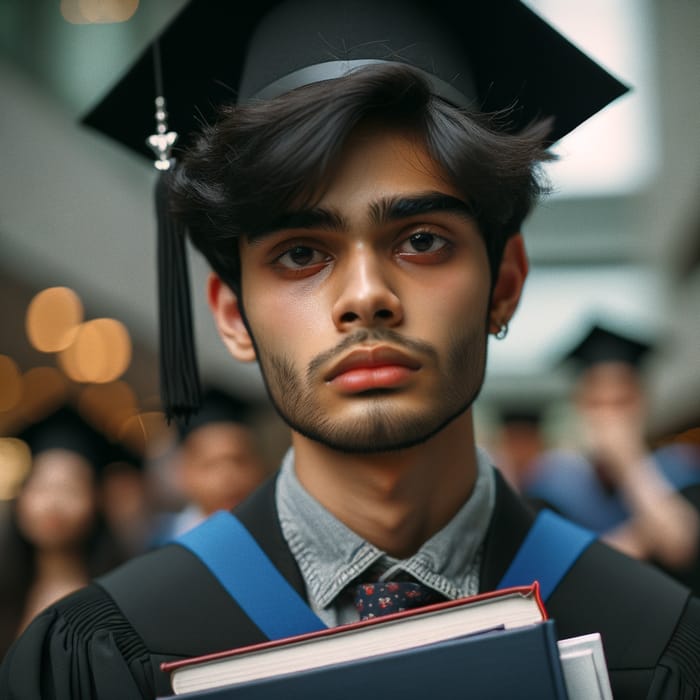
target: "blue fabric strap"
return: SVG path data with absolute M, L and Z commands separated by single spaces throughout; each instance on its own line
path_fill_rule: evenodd
M 193 529 L 178 537 L 175 542 L 193 552 L 206 566 L 250 618 L 268 638 L 272 640 L 323 629 L 325 625 L 279 572 L 244 526 L 230 512 L 220 511 Z M 507 571 L 499 583 L 498 588 L 526 585 L 538 580 L 542 599 L 546 601 L 566 573 L 595 538 L 595 534 L 547 510 L 542 510 L 538 516 Z
M 270 640 L 277 639 L 322 629 L 327 627 L 278 571 L 248 531 L 230 512 L 219 511 L 198 526 L 175 539 L 177 543 L 193 552 L 207 567 L 248 616 Z
M 523 585 L 528 585 L 537 580 L 540 586 L 540 595 L 545 602 L 558 584 L 584 551 L 596 537 L 594 533 L 571 522 L 549 510 L 542 509 L 497 588 L 504 588 Z

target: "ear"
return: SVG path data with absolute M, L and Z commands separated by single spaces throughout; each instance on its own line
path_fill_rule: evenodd
M 244 321 L 236 294 L 214 273 L 210 273 L 207 282 L 207 300 L 219 334 L 227 348 L 233 357 L 242 362 L 252 362 L 256 360 L 255 349 L 250 335 Z
M 492 293 L 489 314 L 489 333 L 498 333 L 502 326 L 510 321 L 517 307 L 528 272 L 529 265 L 522 235 L 516 234 L 508 239 L 504 248 L 502 259 Z

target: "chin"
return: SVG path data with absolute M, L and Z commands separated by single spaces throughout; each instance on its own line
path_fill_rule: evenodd
M 353 420 L 333 421 L 326 417 L 321 421 L 307 423 L 295 422 L 280 412 L 280 415 L 290 428 L 307 438 L 328 448 L 341 452 L 355 454 L 371 454 L 395 452 L 405 450 L 427 442 L 441 432 L 444 428 L 470 408 L 472 404 L 471 399 L 452 413 L 440 416 L 426 415 L 425 411 L 400 412 L 396 411 L 390 412 L 383 407 L 373 405 Z

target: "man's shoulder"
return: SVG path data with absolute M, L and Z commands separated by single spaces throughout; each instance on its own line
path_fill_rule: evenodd
M 120 697 L 130 700 L 151 695 L 157 678 L 154 670 L 157 666 L 148 650 L 107 592 L 94 582 L 49 606 L 38 615 L 7 652 L 0 667 L 0 697 L 34 699 L 53 696 L 59 700 L 81 700 L 101 696 L 108 683 L 120 688 Z
M 263 640 L 259 631 L 203 562 L 189 550 L 176 544 L 170 544 L 129 561 L 96 581 L 105 590 L 150 649 L 165 651 L 170 655 L 191 656 Z
M 583 554 L 554 591 L 546 606 L 551 617 L 555 620 L 560 637 L 568 637 L 595 632 L 601 633 L 613 686 L 622 698 L 645 696 L 648 688 L 680 682 L 700 682 L 700 634 L 687 635 L 699 621 L 700 601 L 684 586 L 651 565 L 631 558 L 599 542 L 594 542 Z M 665 691 L 652 697 L 678 697 Z
M 654 668 L 671 639 L 691 597 L 690 590 L 651 565 L 628 557 L 596 540 L 581 556 L 562 580 L 547 603 L 548 611 L 556 620 L 559 633 L 564 637 L 598 631 L 603 635 L 609 663 L 614 668 Z

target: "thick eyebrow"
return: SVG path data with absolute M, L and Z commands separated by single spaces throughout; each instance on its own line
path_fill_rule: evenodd
M 449 212 L 469 221 L 474 221 L 473 211 L 466 202 L 452 196 L 437 192 L 430 192 L 422 194 L 382 198 L 369 204 L 370 220 L 375 226 L 420 215 L 438 212 Z M 286 212 L 269 224 L 248 235 L 248 241 L 253 242 L 277 231 L 300 229 L 324 229 L 338 231 L 347 230 L 349 225 L 344 217 L 335 210 L 319 207 Z
M 338 231 L 347 229 L 347 223 L 341 215 L 336 211 L 318 207 L 288 212 L 284 213 L 269 224 L 257 230 L 248 236 L 249 243 L 277 231 L 300 229 L 324 229 Z
M 438 192 L 430 192 L 407 197 L 391 197 L 382 199 L 370 205 L 370 214 L 372 222 L 378 225 L 410 217 L 437 212 L 446 212 L 455 214 L 470 221 L 474 221 L 473 209 L 464 201 L 455 197 Z

